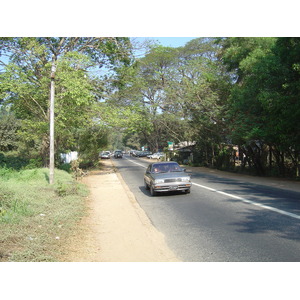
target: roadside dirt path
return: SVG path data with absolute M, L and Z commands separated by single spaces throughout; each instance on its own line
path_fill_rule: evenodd
M 115 172 L 111 160 L 105 160 L 103 169 L 93 173 L 84 178 L 83 181 L 90 189 L 90 195 L 87 200 L 88 213 L 86 217 L 81 221 L 79 234 L 73 237 L 68 248 L 68 255 L 62 259 L 63 261 L 80 262 L 174 262 L 179 260 L 168 247 L 165 242 L 164 237 L 161 233 L 157 231 L 139 205 L 119 174 Z

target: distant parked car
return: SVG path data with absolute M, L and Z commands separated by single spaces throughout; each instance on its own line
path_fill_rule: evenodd
M 138 157 L 146 157 L 152 153 L 148 151 L 140 151 L 135 155 Z
M 164 154 L 160 152 L 156 152 L 156 153 L 149 155 L 147 155 L 147 158 L 152 159 L 158 159 L 158 160 L 163 157 L 164 157 Z
M 137 157 L 138 157 L 141 151 L 136 150 L 132 152 L 132 156 Z
M 159 192 L 182 191 L 186 193 L 190 193 L 191 187 L 192 185 L 191 180 L 191 176 L 185 172 L 185 170 L 180 167 L 177 162 L 159 162 L 157 163 L 153 163 L 149 165 L 144 176 L 144 185 L 147 190 L 151 189 L 150 190 L 151 195 L 154 196 Z
M 109 151 L 103 151 L 102 153 L 101 151 L 100 158 L 103 159 L 110 159 L 111 155 Z
M 114 153 L 114 158 L 122 158 L 123 156 L 123 154 L 121 150 L 116 150 Z

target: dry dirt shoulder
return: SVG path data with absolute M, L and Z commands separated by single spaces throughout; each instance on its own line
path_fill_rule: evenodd
M 79 234 L 73 237 L 69 246 L 68 253 L 62 260 L 76 262 L 169 262 L 180 261 L 171 250 L 167 246 L 163 235 L 157 231 L 137 202 L 134 196 L 128 188 L 119 174 L 114 172 L 112 164 L 110 160 L 103 161 L 105 167 L 100 171 L 94 172 L 82 180 L 90 188 L 90 194 L 87 200 L 88 213 L 86 217 L 81 221 Z

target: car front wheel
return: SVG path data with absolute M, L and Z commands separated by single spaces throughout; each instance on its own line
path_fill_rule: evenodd
M 186 195 L 187 194 L 190 194 L 191 190 L 189 189 L 185 190 Z
M 158 193 L 154 190 L 152 184 L 150 187 L 150 192 L 151 196 L 156 196 L 157 194 Z

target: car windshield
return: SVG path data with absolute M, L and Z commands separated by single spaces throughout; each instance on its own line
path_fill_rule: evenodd
M 182 172 L 182 168 L 176 163 L 166 163 L 162 164 L 154 164 L 152 167 L 152 172 L 155 173 L 159 173 L 176 172 Z

